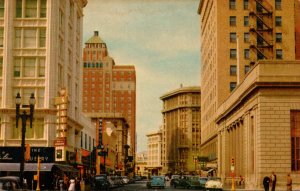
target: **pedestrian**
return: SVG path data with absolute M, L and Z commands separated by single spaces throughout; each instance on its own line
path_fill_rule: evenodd
M 276 184 L 277 180 L 277 177 L 275 173 L 273 172 L 275 171 L 272 171 L 271 178 L 271 191 L 275 191 Z
M 287 191 L 292 191 L 292 179 L 289 173 L 287 175 Z
M 265 178 L 264 176 L 263 183 L 263 184 L 265 191 L 269 191 L 269 189 L 270 177 L 266 176 Z
M 69 191 L 75 191 L 75 179 L 71 178 L 70 180 L 70 184 L 68 190 Z

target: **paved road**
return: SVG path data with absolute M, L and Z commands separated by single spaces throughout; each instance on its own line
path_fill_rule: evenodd
M 165 189 L 147 189 L 146 185 L 146 181 L 138 181 L 140 182 L 135 182 L 137 183 L 127 185 L 121 188 L 116 188 L 111 191 L 169 191 L 173 190 L 180 191 L 187 191 L 187 189 L 183 189 L 177 188 L 175 189 L 171 187 L 170 186 L 168 181 Z

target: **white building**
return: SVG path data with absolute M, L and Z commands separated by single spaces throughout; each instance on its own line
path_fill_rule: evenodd
M 67 134 L 65 142 L 61 142 L 66 148 L 65 155 L 68 157 L 65 162 L 70 163 L 76 163 L 81 161 L 75 161 L 82 149 L 92 151 L 95 135 L 95 130 L 90 121 L 82 115 L 81 93 L 82 69 L 81 65 L 82 49 L 82 31 L 83 9 L 87 5 L 87 0 L 8 0 L 4 1 L 0 1 L 0 119 L 1 123 L 0 130 L 0 146 L 3 147 L 11 146 L 20 147 L 21 141 L 21 121 L 18 129 L 16 128 L 15 97 L 19 92 L 22 99 L 22 105 L 27 105 L 31 93 L 34 93 L 36 101 L 35 105 L 33 127 L 29 128 L 29 119 L 27 120 L 26 139 L 26 144 L 30 144 L 31 147 L 54 147 L 57 130 L 56 128 L 57 112 L 54 102 L 55 98 L 59 95 L 59 91 L 64 88 L 68 91 Z
M 162 148 L 162 133 L 160 129 L 159 131 L 152 133 L 147 134 L 148 141 L 147 146 L 148 150 L 147 151 L 147 165 L 148 173 L 151 175 L 159 175 L 161 174 L 162 166 L 162 159 L 161 161 L 162 154 L 161 156 Z

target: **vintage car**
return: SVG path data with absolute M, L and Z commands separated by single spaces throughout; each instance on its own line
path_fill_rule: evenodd
M 206 177 L 199 177 L 199 182 L 201 187 L 204 188 L 205 188 L 205 185 L 208 180 L 208 178 Z
M 19 177 L 13 176 L 3 176 L 5 177 L 0 177 L 0 191 L 24 191 L 29 189 L 22 189 L 20 185 L 20 181 Z M 22 185 L 25 187 L 26 187 L 26 185 Z
M 152 176 L 148 182 L 147 183 L 147 188 L 165 188 L 166 184 L 165 181 L 164 176 Z
M 204 188 L 204 186 L 201 186 L 199 179 L 199 178 L 200 177 L 196 176 L 185 175 L 178 179 L 174 180 L 174 182 L 173 187 L 176 188 L 180 187 L 181 188 L 189 188 L 193 189 Z
M 108 177 L 104 174 L 102 175 L 97 175 L 95 176 L 93 181 L 92 184 L 91 190 L 95 191 L 99 190 L 103 191 L 101 190 L 107 190 L 105 191 L 109 190 L 110 186 L 110 184 L 108 180 Z
M 181 175 L 172 175 L 171 178 L 170 182 L 170 186 L 173 186 L 174 185 L 174 181 L 175 181 L 181 177 Z
M 223 189 L 223 185 L 221 181 L 221 178 L 216 177 L 213 177 L 209 178 L 205 184 L 205 189 L 208 190 L 215 190 L 222 191 Z

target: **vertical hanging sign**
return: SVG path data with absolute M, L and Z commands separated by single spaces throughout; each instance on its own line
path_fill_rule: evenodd
M 101 118 L 99 120 L 99 140 L 98 147 L 101 147 L 102 143 L 102 132 L 103 130 L 102 131 L 103 127 L 102 124 L 103 126 L 102 122 L 103 122 Z

